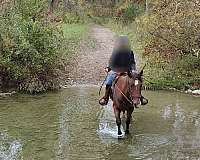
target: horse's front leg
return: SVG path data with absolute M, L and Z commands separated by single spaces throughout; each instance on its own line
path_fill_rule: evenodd
M 131 109 L 127 110 L 127 115 L 126 124 L 126 128 L 125 133 L 128 134 L 129 132 L 129 127 L 131 119 L 132 111 L 133 113 L 134 108 L 129 108 Z
M 116 106 L 113 105 L 115 117 L 116 118 L 116 122 L 118 129 L 118 136 L 121 136 L 122 135 L 121 128 L 121 120 L 120 116 L 121 110 L 117 109 Z

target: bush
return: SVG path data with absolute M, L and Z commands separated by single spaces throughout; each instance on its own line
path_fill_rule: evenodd
M 57 88 L 58 86 L 58 76 L 56 71 L 59 67 L 60 56 L 62 48 L 62 43 L 63 39 L 62 34 L 58 31 L 56 27 L 49 23 L 44 23 L 44 19 L 41 19 L 35 16 L 36 12 L 27 14 L 24 9 L 18 8 L 14 8 L 5 12 L 0 19 L 0 41 L 1 45 L 0 58 L 0 72 L 2 76 L 0 81 L 4 81 L 4 85 L 7 85 L 11 82 L 13 82 L 15 86 L 22 90 L 30 92 L 39 92 Z M 29 7 L 30 11 L 32 7 L 28 5 L 28 1 L 24 2 L 24 7 Z M 8 80 L 6 84 L 5 79 Z M 21 11 L 23 10 L 23 14 Z
M 81 17 L 79 14 L 75 13 L 65 13 L 65 14 L 62 19 L 63 19 L 63 22 L 67 24 L 71 24 L 84 23 L 84 17 Z
M 200 22 L 200 18 L 199 9 L 198 5 L 195 0 L 187 1 L 166 0 L 165 1 L 154 0 L 150 2 L 152 7 L 149 14 L 142 16 L 136 20 L 138 24 L 138 28 L 141 34 L 144 47 L 144 54 L 147 60 L 148 58 L 149 70 L 149 74 L 150 78 L 154 81 L 160 80 L 161 81 L 171 81 L 171 83 L 167 83 L 168 86 L 185 89 L 189 86 L 192 87 L 197 83 L 200 83 L 200 78 L 199 80 L 200 73 L 198 68 L 200 67 L 200 62 L 198 54 L 197 54 L 200 50 L 199 46 L 198 41 Z M 153 75 L 151 71 L 154 69 L 153 68 L 157 71 Z M 180 85 L 174 81 L 180 81 Z M 185 83 L 181 83 L 183 81 Z
M 139 14 L 143 12 L 143 9 L 141 5 L 139 5 L 132 3 L 124 3 L 123 5 L 119 5 L 119 7 L 117 9 L 117 19 L 116 19 L 117 21 L 120 20 L 124 23 L 132 23 Z

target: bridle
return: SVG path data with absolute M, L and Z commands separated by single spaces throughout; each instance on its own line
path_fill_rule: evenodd
M 140 99 L 143 97 L 141 95 L 136 97 L 137 96 L 132 96 L 131 92 L 133 88 L 132 89 L 132 85 L 130 85 L 129 79 L 132 79 L 133 77 L 130 77 L 127 73 L 127 79 L 128 91 L 128 95 L 130 95 L 130 97 L 127 97 L 121 90 L 116 83 L 115 85 L 118 90 L 128 102 L 132 105 L 134 105 L 133 98 L 137 98 Z M 134 86 L 136 86 L 136 90 L 138 85 L 137 86 L 136 81 L 140 81 L 142 84 L 142 80 L 138 79 L 139 78 L 135 79 L 134 77 L 134 83 L 135 82 Z

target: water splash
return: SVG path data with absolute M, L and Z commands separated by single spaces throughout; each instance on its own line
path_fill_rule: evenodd
M 99 134 L 103 135 L 107 136 L 106 135 L 110 136 L 114 138 L 119 138 L 117 132 L 118 132 L 116 124 L 114 124 L 115 126 L 109 122 L 105 123 L 107 122 L 103 123 L 100 123 L 99 126 L 99 131 L 98 129 Z M 121 127 L 122 132 L 122 136 L 121 134 L 120 138 L 124 138 L 125 134 L 123 127 Z
M 112 102 L 109 102 L 107 106 L 102 109 L 99 117 L 100 122 L 99 123 L 99 127 L 97 131 L 100 137 L 103 142 L 108 143 L 113 142 L 113 140 L 109 138 L 119 138 L 117 133 L 117 129 L 115 117 L 112 109 Z M 121 126 L 122 136 L 121 134 L 120 138 L 124 138 L 125 134 L 122 124 Z
M 13 160 L 22 159 L 21 155 L 22 149 L 22 144 L 20 142 L 16 140 L 12 140 L 7 134 L 1 133 L 0 134 L 0 159 L 5 160 Z

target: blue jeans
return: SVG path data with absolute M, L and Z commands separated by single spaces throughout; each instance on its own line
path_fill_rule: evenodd
M 113 81 L 114 81 L 117 76 L 116 72 L 112 71 L 111 71 L 108 76 L 105 82 L 106 85 L 112 86 Z

